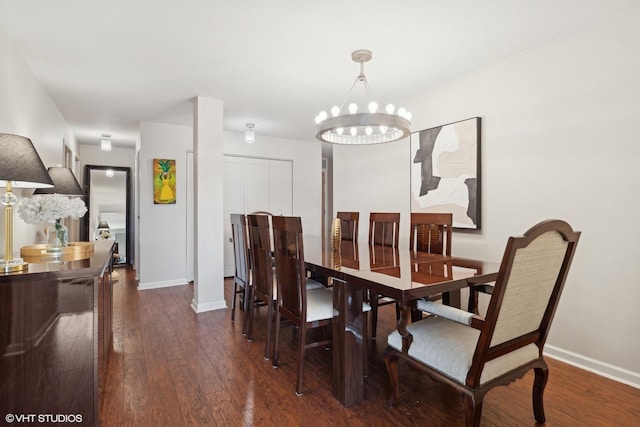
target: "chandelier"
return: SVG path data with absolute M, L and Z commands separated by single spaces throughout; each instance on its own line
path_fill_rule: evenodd
M 360 71 L 351 88 L 339 107 L 335 106 L 330 109 L 331 118 L 325 111 L 321 111 L 315 119 L 316 125 L 316 138 L 321 141 L 330 143 L 351 145 L 384 143 L 396 141 L 408 136 L 410 132 L 410 126 L 411 114 L 402 107 L 396 111 L 393 104 L 388 104 L 383 112 L 378 112 L 378 104 L 370 99 L 371 93 L 364 70 L 364 63 L 371 60 L 373 54 L 368 50 L 357 50 L 352 53 L 352 60 L 360 64 Z M 347 111 L 343 112 L 343 108 L 352 92 L 358 82 L 362 82 L 364 86 L 368 105 L 367 106 L 368 112 L 358 113 L 358 106 L 355 102 L 348 105 Z

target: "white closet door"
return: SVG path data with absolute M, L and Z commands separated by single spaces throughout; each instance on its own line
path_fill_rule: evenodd
M 275 215 L 292 216 L 292 201 L 293 197 L 292 180 L 292 161 L 283 161 L 271 160 L 269 166 L 270 166 L 269 181 L 269 211 Z
M 245 163 L 244 203 L 245 213 L 248 214 L 258 211 L 269 211 L 270 207 L 269 200 L 269 160 L 264 159 L 246 158 Z
M 224 220 L 224 275 L 228 277 L 234 275 L 235 266 L 230 217 L 230 213 L 245 213 L 244 198 L 245 177 L 244 170 L 245 159 L 238 157 L 224 156 L 224 171 L 223 198 Z
M 230 220 L 230 213 L 243 213 L 248 214 L 258 211 L 267 211 L 277 215 L 292 215 L 293 198 L 292 181 L 292 161 L 287 161 L 225 156 L 224 161 L 224 217 L 225 221 L 224 250 L 224 273 L 226 277 L 233 276 L 235 271 Z

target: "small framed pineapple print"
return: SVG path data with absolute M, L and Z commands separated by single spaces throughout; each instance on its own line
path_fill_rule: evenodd
M 154 204 L 176 204 L 176 161 L 169 159 L 153 159 L 153 170 L 154 200 Z

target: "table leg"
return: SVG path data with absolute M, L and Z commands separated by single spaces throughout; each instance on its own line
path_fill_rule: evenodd
M 353 286 L 346 282 L 334 279 L 333 293 L 334 303 L 334 308 L 338 311 L 338 315 L 333 320 L 333 394 L 344 406 L 348 407 L 360 402 L 364 399 L 364 375 L 363 366 L 365 343 L 363 333 L 363 326 L 364 315 L 362 311 L 363 289 Z

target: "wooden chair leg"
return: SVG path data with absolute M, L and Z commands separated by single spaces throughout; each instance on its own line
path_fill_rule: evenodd
M 546 365 L 542 368 L 534 368 L 534 372 L 535 376 L 534 378 L 533 393 L 533 403 L 534 417 L 538 423 L 545 423 L 545 418 L 543 402 L 543 397 L 544 391 L 548 378 L 548 369 Z
M 303 375 L 304 361 L 306 346 L 306 327 L 299 327 L 299 340 L 300 344 L 299 351 L 298 376 L 297 380 L 296 395 L 301 397 L 303 394 Z
M 250 303 L 248 307 L 245 308 L 243 324 L 243 330 L 247 337 L 248 341 L 253 342 L 253 324 L 255 309 L 255 303 Z M 250 289 L 245 289 L 249 294 L 246 300 L 250 301 L 254 301 L 253 287 L 248 288 Z
M 388 375 L 390 388 L 389 393 L 388 405 L 392 407 L 396 405 L 399 394 L 398 364 L 398 357 L 394 350 L 387 348 L 384 353 L 383 356 Z
M 275 323 L 275 333 L 274 352 L 273 356 L 272 365 L 274 368 L 278 366 L 278 354 L 279 342 L 280 328 L 280 324 L 281 316 L 278 308 L 276 308 L 275 313 L 276 320 Z
M 271 338 L 273 325 L 272 325 L 274 318 L 274 304 L 269 304 L 268 310 L 267 329 L 267 338 L 265 348 L 265 357 L 264 355 L 265 360 L 269 360 L 271 356 Z
M 466 392 L 463 396 L 463 401 L 465 409 L 465 427 L 480 427 L 480 422 L 482 410 L 482 405 L 483 403 L 482 398 L 478 399 L 471 394 L 466 394 Z
M 236 282 L 234 282 L 232 296 L 232 306 L 231 321 L 234 322 L 235 320 L 236 301 L 237 297 L 237 286 L 238 286 Z
M 363 344 L 364 348 L 363 355 L 363 373 L 364 377 L 368 377 L 369 373 L 368 355 L 369 349 L 369 341 L 368 313 L 364 312 L 363 315 Z
M 377 294 L 370 292 L 371 318 L 371 337 L 374 341 L 376 338 L 377 329 L 378 307 L 378 301 Z

